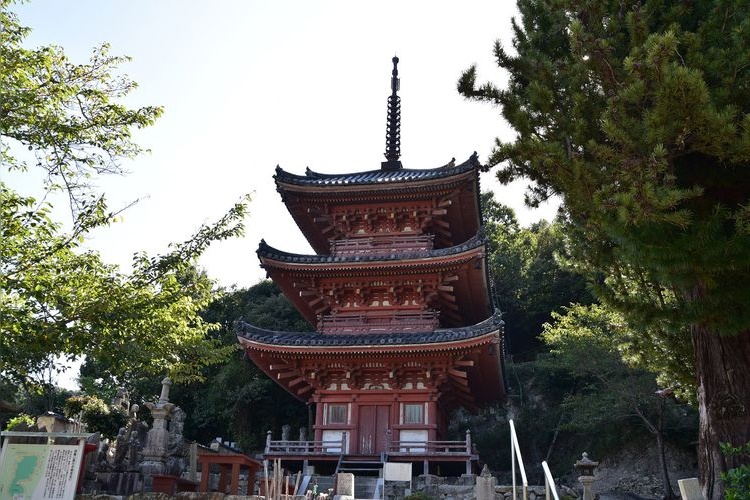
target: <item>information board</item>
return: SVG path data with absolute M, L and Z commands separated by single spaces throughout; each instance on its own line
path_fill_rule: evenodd
M 77 482 L 84 451 L 84 442 L 74 445 L 4 443 L 0 458 L 0 500 L 72 500 L 75 495 Z

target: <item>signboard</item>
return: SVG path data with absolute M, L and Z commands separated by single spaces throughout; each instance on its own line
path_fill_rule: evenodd
M 5 443 L 0 454 L 0 500 L 72 500 L 75 495 L 78 477 L 84 452 L 84 442 L 75 445 L 29 444 Z
M 412 478 L 412 463 L 404 463 L 386 462 L 384 469 L 384 481 L 399 481 L 410 482 Z

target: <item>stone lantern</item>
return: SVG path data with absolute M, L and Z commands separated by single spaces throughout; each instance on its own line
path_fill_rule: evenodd
M 582 459 L 576 461 L 574 465 L 580 472 L 578 480 L 583 485 L 583 500 L 594 500 L 594 497 L 592 485 L 595 480 L 594 473 L 594 469 L 600 464 L 598 462 L 590 460 L 587 453 L 583 451 Z

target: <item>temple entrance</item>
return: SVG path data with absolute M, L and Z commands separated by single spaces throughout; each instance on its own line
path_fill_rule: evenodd
M 369 405 L 359 407 L 359 420 L 358 424 L 359 436 L 358 450 L 359 454 L 368 455 L 379 454 L 386 451 L 387 443 L 386 434 L 389 426 L 390 416 L 390 406 L 386 405 Z

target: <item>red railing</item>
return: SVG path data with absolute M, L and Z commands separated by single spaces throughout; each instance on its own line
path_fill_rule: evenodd
M 359 237 L 336 240 L 331 240 L 331 254 L 335 256 L 368 255 L 383 255 L 396 254 L 404 252 L 427 251 L 433 249 L 433 245 L 434 235 L 377 235 L 379 236 Z
M 418 332 L 433 331 L 439 324 L 439 311 L 406 311 L 392 310 L 392 311 L 352 313 L 339 313 L 321 316 L 318 325 L 318 331 L 325 334 L 356 333 L 387 333 L 396 332 Z

